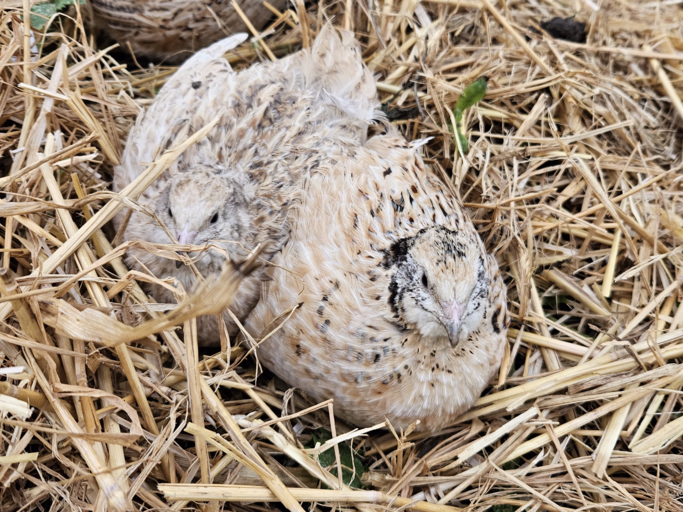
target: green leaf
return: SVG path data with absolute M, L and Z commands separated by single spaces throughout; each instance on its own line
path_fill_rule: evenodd
M 70 6 L 75 4 L 77 3 L 73 0 L 55 0 L 55 4 L 59 12 Z M 77 4 L 84 5 L 85 5 L 86 1 L 87 0 L 79 0 Z
M 342 479 L 345 484 L 351 487 L 360 488 L 364 488 L 360 480 L 364 471 L 361 458 L 353 451 L 348 443 L 341 443 L 338 445 L 340 454 L 340 460 L 342 467 Z M 336 477 L 337 475 L 337 468 L 334 447 L 331 447 L 318 455 L 318 459 L 321 465 L 328 470 Z M 330 432 L 324 429 L 317 429 L 312 436 L 312 447 L 317 443 L 323 444 L 332 437 Z
M 32 13 L 31 18 L 31 27 L 37 30 L 43 30 L 49 19 L 57 13 L 62 11 L 75 3 L 75 0 L 56 0 L 52 2 L 41 3 L 33 6 L 31 10 Z M 78 0 L 79 4 L 84 5 L 87 0 Z
M 456 104 L 455 111 L 461 114 L 467 109 L 470 108 L 483 99 L 486 93 L 488 79 L 485 77 L 481 77 L 464 89 Z
M 486 93 L 488 79 L 485 77 L 481 77 L 465 88 L 457 101 L 453 112 L 456 121 L 456 125 L 453 130 L 456 144 L 460 141 L 460 146 L 463 154 L 468 152 L 468 142 L 467 137 L 461 132 L 465 131 L 461 127 L 464 111 L 470 108 L 483 99 Z
M 50 19 L 57 11 L 56 5 L 51 3 L 41 3 L 33 6 L 31 10 L 32 14 L 30 18 L 31 27 L 37 30 L 42 30 Z
M 73 5 L 73 0 L 55 0 L 55 6 L 58 11 L 60 11 L 71 5 Z

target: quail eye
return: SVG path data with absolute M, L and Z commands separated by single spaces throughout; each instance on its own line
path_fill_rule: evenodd
M 211 224 L 215 224 L 218 220 L 219 218 L 219 214 L 217 213 L 215 214 L 214 214 L 210 221 Z
M 171 208 L 169 206 L 168 213 L 170 218 L 173 218 L 173 216 Z
M 426 275 L 427 274 L 423 274 L 421 280 L 424 287 L 427 288 L 428 286 L 428 279 Z

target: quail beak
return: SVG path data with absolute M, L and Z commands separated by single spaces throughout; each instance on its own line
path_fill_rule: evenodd
M 189 245 L 193 243 L 197 235 L 197 231 L 189 231 L 189 223 L 186 223 L 182 231 L 176 231 L 176 237 L 180 245 Z M 183 264 L 183 261 L 176 261 L 176 268 L 180 268 Z M 179 251 L 175 252 L 180 256 L 182 253 Z
M 458 345 L 462 321 L 462 317 L 465 311 L 465 306 L 455 301 L 449 303 L 442 304 L 444 315 L 443 324 L 446 329 L 448 337 L 452 347 L 456 347 Z
M 193 243 L 197 235 L 197 231 L 189 231 L 189 223 L 186 223 L 183 230 L 181 232 L 180 230 L 176 231 L 176 236 L 180 245 L 189 245 Z

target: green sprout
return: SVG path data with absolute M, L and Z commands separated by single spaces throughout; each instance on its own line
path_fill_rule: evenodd
M 461 95 L 458 99 L 455 107 L 453 111 L 456 123 L 453 128 L 454 136 L 454 140 L 457 146 L 459 140 L 459 145 L 463 154 L 467 153 L 468 149 L 468 140 L 464 133 L 464 129 L 462 125 L 464 111 L 470 108 L 483 99 L 486 93 L 488 77 L 480 77 L 475 81 L 464 89 Z

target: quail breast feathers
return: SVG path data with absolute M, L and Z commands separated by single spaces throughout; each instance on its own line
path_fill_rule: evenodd
M 115 170 L 113 189 L 122 190 L 165 150 L 174 146 L 220 114 L 218 125 L 203 139 L 185 151 L 143 195 L 125 227 L 124 240 L 141 240 L 157 243 L 175 243 L 207 246 L 208 250 L 190 253 L 198 272 L 207 279 L 221 271 L 227 250 L 232 260 L 239 262 L 258 246 L 265 247 L 261 256 L 270 258 L 279 251 L 289 236 L 288 211 L 304 178 L 317 171 L 322 162 L 340 160 L 365 141 L 368 125 L 376 115 L 377 102 L 373 77 L 363 65 L 354 38 L 348 33 L 338 35 L 332 27 L 326 27 L 316 39 L 314 46 L 276 62 L 258 64 L 236 73 L 222 56 L 245 39 L 245 35 L 236 35 L 218 42 L 194 55 L 166 83 L 148 110 L 140 115 L 128 138 L 121 164 Z M 190 267 L 139 249 L 132 249 L 127 256 L 130 265 L 150 271 L 157 277 L 173 276 L 188 290 L 195 284 L 196 276 Z M 251 276 L 242 284 L 232 310 L 238 319 L 243 320 L 259 298 L 262 271 Z M 199 318 L 198 332 L 200 343 L 210 345 L 219 343 L 217 318 Z M 163 286 L 152 286 L 150 290 L 158 301 L 173 302 L 173 294 Z M 237 328 L 226 313 L 225 319 L 230 332 L 235 333 Z M 118 230 L 122 225 L 125 215 L 121 214 L 114 219 Z
M 295 207 L 289 210 L 291 237 L 273 260 L 272 280 L 264 283 L 261 301 L 247 319 L 246 327 L 254 336 L 262 336 L 283 321 L 276 317 L 289 307 L 298 305 L 298 309 L 278 330 L 258 347 L 259 360 L 283 379 L 318 400 L 334 398 L 335 413 L 362 427 L 390 420 L 395 428 L 406 428 L 418 420 L 417 429 L 437 430 L 445 426 L 473 404 L 500 366 L 508 322 L 506 290 L 493 257 L 489 256 L 460 202 L 425 165 L 415 149 L 389 127 L 389 133 L 373 137 L 341 161 L 325 165 L 307 179 Z

